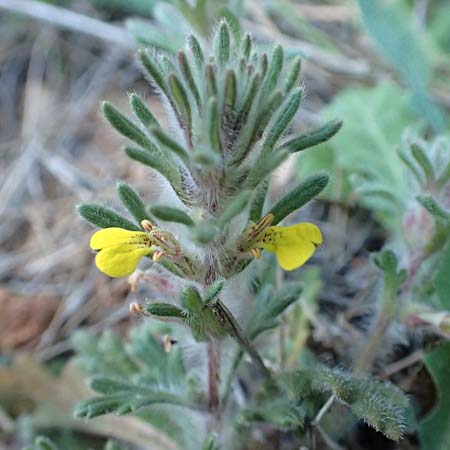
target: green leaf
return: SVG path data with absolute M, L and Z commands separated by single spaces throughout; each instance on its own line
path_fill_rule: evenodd
M 445 226 L 450 224 L 450 213 L 443 207 L 432 197 L 428 195 L 420 195 L 416 197 L 416 198 L 419 203 L 435 218 L 435 220 Z
M 202 446 L 202 449 L 200 450 L 220 450 L 221 448 L 221 446 L 220 445 L 215 443 L 215 440 L 213 436 L 208 436 L 205 440 Z
M 375 203 L 373 195 L 358 194 L 357 199 L 358 203 L 374 211 L 375 218 L 387 228 L 396 230 L 401 226 L 399 222 L 411 190 L 407 169 L 395 150 L 404 129 L 412 126 L 417 122 L 417 118 L 410 110 L 404 92 L 392 84 L 382 83 L 373 88 L 364 88 L 348 89 L 337 95 L 331 105 L 326 110 L 324 118 L 345 117 L 345 126 L 332 139 L 309 152 L 300 152 L 298 159 L 298 176 L 303 177 L 324 169 L 324 164 L 334 174 L 324 193 L 326 197 L 342 201 L 348 200 L 356 188 L 363 188 L 366 182 L 371 186 L 375 185 L 393 194 L 395 201 L 380 196 Z
M 283 62 L 284 58 L 283 49 L 279 44 L 274 49 L 271 56 L 270 63 L 268 67 L 266 76 L 264 78 L 263 84 L 261 88 L 261 95 L 264 99 L 276 86 L 282 70 L 283 66 Z
M 237 89 L 237 84 L 236 75 L 233 70 L 228 70 L 226 73 L 225 81 L 224 104 L 224 110 L 225 114 L 229 114 L 234 110 L 236 101 Z
M 315 369 L 286 372 L 278 376 L 280 387 L 287 393 L 290 398 L 299 400 L 315 391 L 333 395 L 339 400 L 350 407 L 353 413 L 375 429 L 394 441 L 400 441 L 406 425 L 406 414 L 409 407 L 409 403 L 407 398 L 400 389 L 391 383 L 374 380 L 363 376 L 359 376 L 336 369 L 319 368 Z
M 183 224 L 187 226 L 191 226 L 195 224 L 187 213 L 180 209 L 173 207 L 161 205 L 154 205 L 150 207 L 150 212 L 156 217 L 161 220 L 179 223 Z
M 246 423 L 267 423 L 281 430 L 292 430 L 300 428 L 304 426 L 306 413 L 304 409 L 296 403 L 283 398 L 280 399 L 268 400 L 252 408 L 244 409 L 241 414 L 239 421 Z
M 132 93 L 130 96 L 130 104 L 133 111 L 136 117 L 141 123 L 145 127 L 148 129 L 152 126 L 160 127 L 158 120 L 156 118 L 146 105 L 142 99 L 136 94 Z
M 437 392 L 437 403 L 432 410 L 419 424 L 419 436 L 422 450 L 448 450 L 450 439 L 450 428 L 448 425 L 450 422 L 450 386 L 449 382 L 450 352 L 450 342 L 443 342 L 435 349 L 424 356 L 425 364 L 435 384 Z
M 159 151 L 142 130 L 141 130 L 121 113 L 113 106 L 107 102 L 103 102 L 102 107 L 103 113 L 105 117 L 109 122 L 119 133 L 128 138 L 143 148 L 152 153 L 157 153 Z
M 213 45 L 214 47 L 215 57 L 221 67 L 225 66 L 228 61 L 230 57 L 230 33 L 228 25 L 226 21 L 222 20 L 219 25 L 217 30 L 215 34 Z
M 143 306 L 143 310 L 147 313 L 154 316 L 161 317 L 171 317 L 186 320 L 187 316 L 186 312 L 172 304 L 153 302 L 155 303 L 148 303 Z
M 157 152 L 151 153 L 142 149 L 130 146 L 125 146 L 124 151 L 130 158 L 150 167 L 160 173 L 163 177 L 167 179 L 177 193 L 181 193 L 181 178 L 177 168 L 174 164 L 166 159 L 159 151 Z
M 186 149 L 174 139 L 170 137 L 167 133 L 160 128 L 152 127 L 150 131 L 157 141 L 166 148 L 172 152 L 177 156 L 188 166 L 190 161 L 189 155 Z
M 260 156 L 256 162 L 252 167 L 249 172 L 246 180 L 243 188 L 254 189 L 269 175 L 277 168 L 279 167 L 284 160 L 288 157 L 288 153 L 283 151 L 279 151 L 275 152 L 266 152 L 266 154 Z
M 204 304 L 208 305 L 216 299 L 216 298 L 220 293 L 223 288 L 225 283 L 224 279 L 221 278 L 216 280 L 213 283 L 208 286 L 205 292 L 203 300 Z
M 306 133 L 292 139 L 280 146 L 280 149 L 285 149 L 291 153 L 295 153 L 327 141 L 337 133 L 342 126 L 343 122 L 335 119 Z
M 105 445 L 105 446 L 104 450 L 122 450 L 122 447 L 117 444 L 116 442 L 110 440 L 109 439 Z
M 252 45 L 252 39 L 250 34 L 246 33 L 242 41 L 241 50 L 241 55 L 244 59 L 246 61 L 249 59 L 251 51 Z
M 176 74 L 172 73 L 168 77 L 168 82 L 170 89 L 170 93 L 176 104 L 178 112 L 181 114 L 182 123 L 181 124 L 186 131 L 189 137 L 189 142 L 192 137 L 192 110 L 188 95 L 181 81 Z
M 196 313 L 200 312 L 203 306 L 203 302 L 199 292 L 196 287 L 192 286 L 188 286 L 183 289 L 181 293 L 182 304 L 185 308 L 191 312 Z
M 439 132 L 445 129 L 445 122 L 441 111 L 433 102 L 426 91 L 430 80 L 431 68 L 426 54 L 422 51 L 418 36 L 417 30 L 413 31 L 408 25 L 412 20 L 398 7 L 399 3 L 389 3 L 385 1 L 357 0 L 362 11 L 363 21 L 367 29 L 379 46 L 383 54 L 400 74 L 413 92 L 413 105 L 435 130 Z
M 209 138 L 209 142 L 212 149 L 216 152 L 220 154 L 222 153 L 221 131 L 220 128 L 221 126 L 217 100 L 215 97 L 211 97 L 208 101 L 207 108 L 206 121 L 206 125 L 208 132 Z
M 282 89 L 283 93 L 287 94 L 298 82 L 300 74 L 301 68 L 301 58 L 296 56 L 292 62 L 289 71 L 286 76 Z
M 158 88 L 169 98 L 169 93 L 167 84 L 165 80 L 163 72 L 154 59 L 150 57 L 147 51 L 141 48 L 138 52 L 138 56 L 144 68 L 150 76 Z
M 98 204 L 88 203 L 80 203 L 77 207 L 78 212 L 84 219 L 101 228 L 117 227 L 135 231 L 141 231 L 141 228 L 113 210 L 109 208 Z
M 411 153 L 417 162 L 421 167 L 428 183 L 432 183 L 435 177 L 434 172 L 433 166 L 426 152 L 420 145 L 416 143 L 411 143 Z
M 124 182 L 119 182 L 116 187 L 119 197 L 124 205 L 133 216 L 139 224 L 145 219 L 154 222 L 154 221 L 150 214 L 147 213 L 143 202 L 139 195 L 131 186 Z
M 450 242 L 448 242 L 446 246 L 440 255 L 439 265 L 434 280 L 435 290 L 441 306 L 444 310 L 450 311 Z
M 199 91 L 196 83 L 187 57 L 185 53 L 181 49 L 178 53 L 178 61 L 180 69 L 184 79 L 188 86 L 196 102 L 198 108 L 200 109 L 201 105 L 201 100 Z
M 226 208 L 220 216 L 219 221 L 218 219 L 218 224 L 222 227 L 230 223 L 230 221 L 244 210 L 247 205 L 252 193 L 253 192 L 244 190 L 236 195 L 229 203 Z
M 269 212 L 274 215 L 274 219 L 271 225 L 277 225 L 282 220 L 290 214 L 303 206 L 317 196 L 326 186 L 329 180 L 329 176 L 325 173 L 314 175 L 309 177 L 276 203 Z
M 191 230 L 190 236 L 193 241 L 199 244 L 207 244 L 214 240 L 217 234 L 218 230 L 216 225 L 208 221 L 203 221 L 198 223 L 191 227 L 190 232 Z
M 299 299 L 302 289 L 300 283 L 293 282 L 284 284 L 283 288 L 274 294 L 271 289 L 267 286 L 259 292 L 255 301 L 254 310 L 251 315 L 249 320 L 246 325 L 246 331 L 249 337 L 253 339 L 263 332 L 275 328 L 278 324 L 277 318 L 286 308 Z
M 246 123 L 246 120 L 250 110 L 256 97 L 257 92 L 260 86 L 261 80 L 261 75 L 257 72 L 251 75 L 251 77 L 246 90 L 239 105 L 234 127 L 238 129 L 242 127 L 242 125 Z
M 193 35 L 192 34 L 188 36 L 187 41 L 187 45 L 193 57 L 196 64 L 197 69 L 201 74 L 203 68 L 204 60 L 203 52 L 197 38 Z
M 302 88 L 296 88 L 290 95 L 278 111 L 277 112 L 273 124 L 269 127 L 266 138 L 263 145 L 263 152 L 272 150 L 281 136 L 285 131 L 293 119 L 299 108 L 303 94 Z
M 58 447 L 49 439 L 43 436 L 38 436 L 35 441 L 34 448 L 36 450 L 58 450 Z
M 267 178 L 261 182 L 255 190 L 253 199 L 250 207 L 249 216 L 249 220 L 255 223 L 261 218 L 264 207 L 265 200 L 267 195 L 269 184 L 269 179 Z

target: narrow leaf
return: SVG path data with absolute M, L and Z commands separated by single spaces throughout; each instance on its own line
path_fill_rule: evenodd
M 188 153 L 186 149 L 176 141 L 172 138 L 163 130 L 159 128 L 152 127 L 150 131 L 154 137 L 159 143 L 179 157 L 186 165 L 189 165 L 190 158 Z
M 207 107 L 207 122 L 206 124 L 209 136 L 210 145 L 215 152 L 222 154 L 221 130 L 220 123 L 220 118 L 219 114 L 217 101 L 215 97 L 211 97 L 208 102 Z
M 203 68 L 204 58 L 202 50 L 200 45 L 197 39 L 193 34 L 189 35 L 187 41 L 187 45 L 195 61 L 197 68 L 198 72 L 201 73 Z
M 138 193 L 134 190 L 131 186 L 124 182 L 119 182 L 116 187 L 119 197 L 124 205 L 133 216 L 140 225 L 142 220 L 150 220 L 152 223 L 153 221 L 152 217 L 146 212 L 144 204 Z
M 316 175 L 312 175 L 302 182 L 274 205 L 269 212 L 274 215 L 274 219 L 271 225 L 276 225 L 282 220 L 290 214 L 303 206 L 317 196 L 326 186 L 329 180 L 329 176 L 325 173 L 321 173 Z
M 171 317 L 181 319 L 186 319 L 187 315 L 185 311 L 178 307 L 177 306 L 165 303 L 160 303 L 154 302 L 156 303 L 149 303 L 143 306 L 143 309 L 145 312 L 154 316 L 163 317 Z
M 150 76 L 156 85 L 167 97 L 169 96 L 168 92 L 168 88 L 163 74 L 156 61 L 151 58 L 146 50 L 140 49 L 138 52 L 138 56 L 143 66 L 146 71 Z
M 138 95 L 134 93 L 130 94 L 130 103 L 133 111 L 138 120 L 141 122 L 144 127 L 148 128 L 152 126 L 160 126 L 158 121 L 153 114 Z
M 170 91 L 175 102 L 182 117 L 182 124 L 183 128 L 187 133 L 190 144 L 192 140 L 192 114 L 191 107 L 187 93 L 182 83 L 174 73 L 170 73 L 168 79 L 169 83 Z
M 156 147 L 146 135 L 146 134 L 108 102 L 103 102 L 102 106 L 103 114 L 108 121 L 119 133 L 128 138 L 143 148 L 152 152 L 157 151 Z
M 264 151 L 268 151 L 272 150 L 278 140 L 285 131 L 293 119 L 299 108 L 303 93 L 302 88 L 296 88 L 278 111 L 275 118 L 274 122 L 270 128 L 263 146 Z
M 252 192 L 244 190 L 234 197 L 234 198 L 228 205 L 224 211 L 221 215 L 218 221 L 219 225 L 223 227 L 229 223 L 232 219 L 243 211 L 247 205 Z
M 142 229 L 135 224 L 108 207 L 97 204 L 87 203 L 80 203 L 77 207 L 78 212 L 84 219 L 101 228 L 117 227 L 139 232 Z
M 294 86 L 295 86 L 299 79 L 301 68 L 301 61 L 300 57 L 296 57 L 292 63 L 290 68 L 287 74 L 284 82 L 282 88 L 283 93 L 285 94 L 289 93 Z
M 194 223 L 190 216 L 182 210 L 177 208 L 163 205 L 155 205 L 150 207 L 150 212 L 156 217 L 161 220 L 179 223 L 183 224 L 187 226 L 191 226 L 195 224 Z
M 250 208 L 249 216 L 249 220 L 256 223 L 261 217 L 264 207 L 265 200 L 267 195 L 269 184 L 269 179 L 267 178 L 259 184 L 254 193 L 254 196 Z
M 230 57 L 230 35 L 229 28 L 226 21 L 222 21 L 219 26 L 214 39 L 214 49 L 217 61 L 219 62 L 219 65 L 223 67 L 228 61 Z
M 159 151 L 157 152 L 151 153 L 136 147 L 129 146 L 125 146 L 124 150 L 129 157 L 139 162 L 152 168 L 158 172 L 168 180 L 177 192 L 180 192 L 181 180 L 177 167 L 163 157 Z
M 205 292 L 203 301 L 205 305 L 209 305 L 213 300 L 215 300 L 222 290 L 225 284 L 225 280 L 222 278 L 216 279 L 213 283 L 208 286 Z
M 311 147 L 315 146 L 328 140 L 332 137 L 339 131 L 342 126 L 343 122 L 339 120 L 333 120 L 328 122 L 323 125 L 297 137 L 292 139 L 285 143 L 280 146 L 280 149 L 284 149 L 292 153 L 298 152 Z
M 201 100 L 198 88 L 192 73 L 190 65 L 185 53 L 182 51 L 178 51 L 178 61 L 182 75 L 192 94 L 199 109 L 201 108 Z

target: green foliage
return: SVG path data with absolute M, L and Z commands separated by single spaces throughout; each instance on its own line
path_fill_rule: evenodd
M 43 436 L 36 437 L 36 439 L 32 447 L 27 447 L 22 450 L 59 450 L 59 447 L 49 439 Z M 105 445 L 104 450 L 123 450 L 116 442 L 109 440 Z
M 251 55 L 252 42 L 248 35 L 241 39 L 226 20 L 221 20 L 215 31 L 211 47 L 202 48 L 197 38 L 192 35 L 188 38 L 186 49 L 178 52 L 177 56 L 140 50 L 139 57 L 145 70 L 167 101 L 180 132 L 174 133 L 161 127 L 144 102 L 135 94 L 130 95 L 130 105 L 140 125 L 135 124 L 107 101 L 102 106 L 105 117 L 117 131 L 138 146 L 125 146 L 127 155 L 157 171 L 168 180 L 180 200 L 188 207 L 203 207 L 205 220 L 195 224 L 190 209 L 185 211 L 170 205 L 155 205 L 143 210 L 143 202 L 130 186 L 120 185 L 117 192 L 127 208 L 138 221 L 154 216 L 160 220 L 176 222 L 192 227 L 191 237 L 203 245 L 209 244 L 250 204 L 250 217 L 254 219 L 261 215 L 267 190 L 269 175 L 290 155 L 288 150 L 276 146 L 287 131 L 299 108 L 304 89 L 297 86 L 301 62 L 295 58 L 288 67 L 288 79 L 283 81 L 281 75 L 286 65 L 282 48 L 275 46 L 270 57 L 254 48 Z M 324 175 L 309 179 L 277 204 L 277 221 L 301 206 L 320 192 L 326 183 Z M 328 139 L 339 129 L 341 123 L 333 122 L 323 129 L 305 136 L 303 145 L 310 146 Z M 187 17 L 195 10 L 177 1 L 176 7 Z M 243 188 L 237 193 L 237 185 Z
M 348 198 L 352 189 L 356 190 L 357 198 L 360 204 L 374 211 L 377 218 L 389 229 L 399 229 L 399 212 L 405 208 L 405 201 L 410 190 L 410 182 L 406 174 L 406 169 L 395 150 L 403 130 L 416 121 L 408 106 L 404 93 L 394 85 L 383 83 L 374 88 L 349 89 L 337 95 L 331 105 L 326 108 L 325 117 L 345 117 L 345 125 L 329 144 L 323 144 L 312 152 L 302 153 L 299 158 L 299 174 L 301 178 L 314 172 L 328 163 L 327 169 L 335 174 L 323 195 L 340 200 Z
M 435 349 L 425 355 L 425 364 L 436 386 L 437 394 L 437 403 L 429 414 L 420 422 L 418 431 L 422 450 L 447 450 L 450 439 L 450 429 L 448 426 L 450 419 L 450 386 L 448 382 L 448 372 L 450 365 L 450 342 L 443 342 Z
M 82 203 L 77 206 L 78 212 L 84 219 L 101 228 L 118 227 L 134 231 L 139 231 L 140 227 L 136 225 L 110 208 L 101 205 L 89 203 Z
M 151 22 L 146 20 L 134 18 L 126 20 L 126 27 L 139 43 L 174 53 L 183 45 L 186 33 L 191 30 L 203 38 L 208 38 L 214 30 L 216 22 L 225 17 L 232 26 L 231 32 L 235 36 L 239 36 L 240 28 L 238 17 L 242 14 L 240 3 L 226 0 L 192 2 L 192 5 L 185 1 L 176 0 L 168 2 L 158 2 L 155 7 L 153 13 L 156 20 Z
M 255 300 L 254 310 L 249 320 L 246 325 L 246 333 L 252 338 L 254 338 L 263 332 L 275 328 L 278 324 L 278 316 L 295 301 L 298 300 L 302 291 L 301 283 L 290 282 L 292 283 L 284 283 L 284 285 L 278 292 L 274 293 L 271 287 L 267 286 L 259 292 Z
M 40 436 L 41 437 L 37 437 L 33 446 L 25 448 L 24 450 L 58 450 L 58 449 L 52 441 L 46 437 Z
M 281 388 L 290 398 L 299 400 L 316 392 L 333 395 L 340 401 L 348 406 L 355 415 L 391 439 L 397 441 L 401 438 L 406 425 L 405 420 L 408 404 L 408 400 L 401 390 L 391 383 L 373 380 L 362 376 L 358 376 L 338 370 L 319 368 L 320 369 L 301 370 L 284 373 L 278 376 L 278 381 Z
M 130 0 L 132 1 L 124 0 L 89 0 L 96 6 L 102 8 L 106 8 L 113 11 L 121 11 L 125 12 L 129 14 L 136 14 L 140 15 L 147 16 L 151 15 L 155 7 L 159 0 Z
M 111 412 L 118 414 L 132 413 L 161 430 L 181 445 L 194 450 L 202 433 L 186 442 L 187 436 L 191 435 L 195 426 L 196 411 L 189 408 L 194 404 L 197 409 L 199 395 L 194 377 L 187 373 L 182 360 L 182 351 L 176 344 L 169 352 L 165 351 L 163 343 L 156 336 L 169 333 L 173 335 L 171 329 L 167 324 L 158 332 L 147 323 L 133 328 L 128 341 L 124 343 L 120 337 L 108 331 L 97 337 L 84 332 L 78 332 L 74 338 L 74 344 L 77 354 L 76 360 L 91 377 L 91 385 L 100 395 L 80 403 L 76 410 L 77 415 L 84 417 L 92 417 Z M 169 404 L 176 409 L 176 414 L 168 413 L 167 406 Z
M 295 430 L 304 426 L 306 413 L 303 408 L 296 403 L 285 398 L 277 399 L 276 400 L 266 401 L 253 408 L 244 409 L 241 414 L 240 422 L 247 424 L 257 423 L 261 422 L 270 424 L 276 428 L 282 430 Z
M 133 414 L 169 435 L 183 448 L 212 450 L 217 448 L 216 440 L 205 432 L 211 430 L 211 418 L 238 416 L 240 424 L 267 423 L 280 430 L 301 430 L 310 424 L 326 394 L 332 395 L 350 407 L 353 413 L 392 439 L 399 440 L 404 426 L 404 411 L 408 405 L 402 393 L 391 385 L 340 371 L 322 368 L 294 371 L 278 375 L 268 368 L 252 343 L 257 337 L 279 325 L 279 316 L 301 296 L 301 284 L 294 281 L 275 289 L 275 269 L 262 271 L 253 285 L 255 301 L 245 326 L 233 316 L 226 302 L 239 293 L 229 280 L 251 263 L 250 253 L 259 257 L 257 245 L 266 228 L 279 223 L 323 191 L 330 179 L 326 173 L 311 173 L 268 210 L 275 218 L 270 224 L 270 216 L 249 227 L 249 220 L 257 221 L 262 216 L 271 175 L 292 153 L 300 152 L 304 168 L 304 150 L 325 142 L 338 132 L 343 123 L 335 119 L 303 134 L 291 136 L 293 122 L 300 107 L 304 90 L 299 85 L 301 62 L 298 58 L 286 59 L 282 47 L 276 46 L 268 53 L 257 48 L 248 35 L 242 37 L 231 11 L 219 11 L 228 18 L 219 20 L 210 40 L 203 39 L 210 31 L 210 15 L 218 11 L 216 3 L 209 9 L 205 1 L 190 2 L 178 0 L 155 11 L 159 23 L 168 23 L 167 32 L 188 22 L 197 32 L 188 37 L 185 48 L 177 52 L 146 49 L 138 52 L 142 66 L 163 99 L 168 119 L 160 124 L 142 99 L 135 94 L 129 96 L 136 123 L 107 102 L 103 103 L 103 113 L 115 130 L 133 143 L 124 149 L 128 156 L 158 172 L 166 179 L 178 199 L 165 202 L 162 191 L 159 204 L 146 207 L 138 193 L 126 183 L 119 183 L 117 190 L 121 201 L 137 222 L 146 220 L 186 225 L 189 230 L 173 225 L 175 235 L 158 225 L 147 233 L 153 238 L 152 247 L 160 247 L 153 260 L 183 278 L 172 283 L 178 290 L 178 298 L 132 305 L 132 311 L 161 321 L 164 337 L 147 326 L 135 328 L 126 344 L 109 332 L 98 338 L 81 333 L 75 340 L 78 360 L 91 377 L 90 387 L 99 395 L 78 404 L 76 415 L 89 418 L 107 414 Z M 332 155 L 336 162 L 340 157 L 344 175 L 354 171 L 364 178 L 366 190 L 388 186 L 401 204 L 406 187 L 402 162 L 391 146 L 397 139 L 396 133 L 409 117 L 386 117 L 386 102 L 402 102 L 396 96 L 398 89 L 383 85 L 375 91 L 356 90 L 330 110 L 332 117 L 348 116 L 347 138 L 338 145 L 350 148 L 348 156 Z M 228 403 L 233 381 L 244 352 L 248 354 L 266 382 L 258 395 L 243 407 Z M 189 330 L 195 340 L 207 343 L 198 345 L 198 359 L 208 354 L 207 377 L 190 369 L 191 349 L 171 336 L 183 327 Z M 395 254 L 385 250 L 377 261 L 384 272 L 390 294 L 395 293 L 406 276 L 399 268 Z M 134 225 L 113 211 L 94 205 L 81 205 L 81 214 L 99 226 L 122 222 L 129 227 Z M 412 156 L 420 171 L 427 171 L 427 183 L 437 182 L 437 172 L 430 173 L 420 152 L 414 151 Z M 220 364 L 229 350 L 236 354 L 230 366 Z M 175 15 L 168 20 L 167 12 L 177 10 L 186 20 L 178 23 Z M 154 43 L 160 39 L 153 28 L 147 36 Z M 378 208 L 382 220 L 394 219 L 384 212 L 387 208 Z M 361 151 L 371 154 L 371 165 L 360 155 Z M 230 375 L 223 385 L 216 386 L 226 371 Z M 245 283 L 251 275 L 248 270 L 240 282 Z M 187 237 L 202 248 L 183 242 Z M 367 205 L 372 195 L 365 196 L 359 192 Z M 242 244 L 243 236 L 249 243 L 248 249 Z M 161 270 L 157 276 L 172 276 Z M 362 119 L 367 129 L 361 130 Z
M 442 132 L 445 127 L 445 122 L 441 111 L 432 101 L 427 92 L 431 70 L 427 56 L 422 50 L 417 35 L 408 25 L 409 21 L 404 10 L 398 8 L 398 3 L 389 5 L 385 1 L 357 0 L 363 15 L 364 24 L 381 49 L 383 54 L 400 74 L 413 93 L 412 103 L 417 110 L 437 132 Z
M 435 276 L 434 280 L 434 284 L 439 303 L 441 308 L 447 311 L 450 311 L 450 275 L 450 243 L 447 244 L 441 255 L 439 267 Z
M 208 436 L 205 440 L 202 446 L 202 449 L 200 450 L 219 450 L 221 449 L 220 445 L 216 443 L 214 437 L 212 436 Z
M 291 213 L 299 209 L 318 195 L 326 186 L 329 180 L 329 176 L 323 173 L 311 176 L 306 179 L 276 203 L 269 212 L 274 215 L 274 219 L 271 225 L 276 225 Z
M 172 222 L 180 223 L 191 227 L 194 223 L 187 213 L 177 208 L 168 206 L 160 205 L 154 205 L 150 207 L 151 213 L 156 217 L 161 220 Z
M 150 214 L 146 211 L 144 203 L 139 195 L 131 186 L 124 182 L 119 182 L 116 187 L 119 197 L 123 204 L 139 224 L 144 220 L 149 220 L 154 223 L 154 221 Z
M 142 99 L 136 94 L 132 93 L 130 96 L 130 104 L 133 111 L 136 117 L 141 123 L 147 129 L 153 126 L 159 126 L 159 122 L 153 114 L 148 108 Z
M 280 149 L 287 149 L 291 153 L 299 152 L 327 141 L 337 133 L 341 128 L 344 123 L 340 120 L 332 120 L 300 136 L 283 143 Z

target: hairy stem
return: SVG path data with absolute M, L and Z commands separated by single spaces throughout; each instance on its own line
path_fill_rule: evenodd
M 218 299 L 216 303 L 217 307 L 226 319 L 230 326 L 231 332 L 235 338 L 252 359 L 255 364 L 260 368 L 263 374 L 266 379 L 270 378 L 271 374 L 269 370 L 265 365 L 261 357 L 245 333 L 226 306 Z
M 356 362 L 354 370 L 356 372 L 365 372 L 369 371 L 384 340 L 385 335 L 395 315 L 397 300 L 397 292 L 398 284 L 393 276 L 387 276 L 385 279 L 385 284 L 380 313 L 374 326 L 367 346 L 366 346 Z
M 217 349 L 213 340 L 208 343 L 208 381 L 209 401 L 208 405 L 210 412 L 216 412 L 219 406 L 218 385 L 219 378 L 218 373 L 218 360 Z

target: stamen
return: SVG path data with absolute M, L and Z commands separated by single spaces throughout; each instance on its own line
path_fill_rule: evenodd
M 153 262 L 157 262 L 164 254 L 164 252 L 159 250 L 158 250 L 153 253 L 152 258 Z
M 143 314 L 143 309 L 142 305 L 136 302 L 134 302 L 130 304 L 129 309 L 130 313 L 135 314 Z
M 154 227 L 154 226 L 149 220 L 145 219 L 141 221 L 141 225 L 143 229 L 147 232 L 151 232 Z

